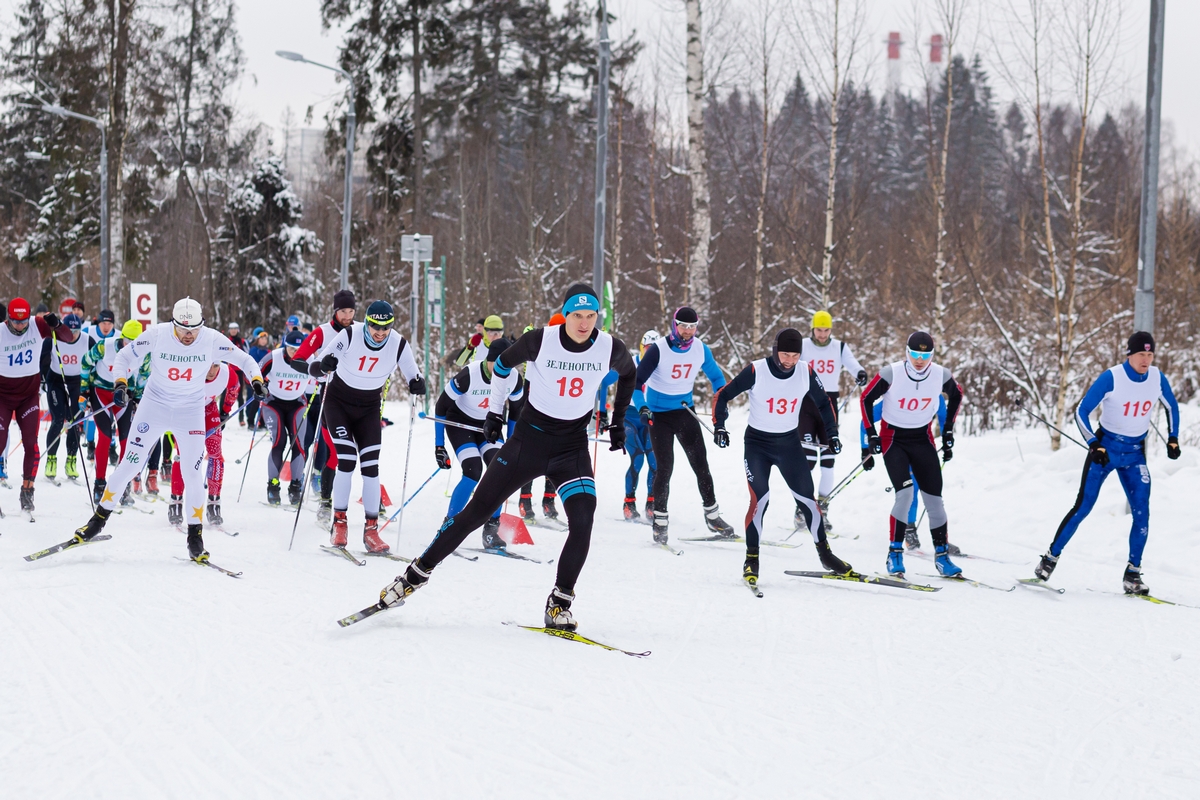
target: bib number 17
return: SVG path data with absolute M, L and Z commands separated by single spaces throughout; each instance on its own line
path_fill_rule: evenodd
M 580 397 L 583 393 L 584 385 L 583 379 L 579 377 L 571 378 L 568 384 L 568 379 L 565 375 L 556 382 L 560 390 L 560 396 Z

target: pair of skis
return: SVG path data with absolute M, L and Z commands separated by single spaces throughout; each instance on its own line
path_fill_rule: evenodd
M 106 534 L 99 534 L 90 540 L 80 541 L 74 538 L 26 556 L 24 560 L 31 562 L 65 551 L 110 540 L 113 536 Z M 182 560 L 189 561 L 215 570 L 231 577 L 237 578 L 244 574 L 239 571 L 235 572 L 210 562 L 207 558 L 199 559 L 176 557 Z

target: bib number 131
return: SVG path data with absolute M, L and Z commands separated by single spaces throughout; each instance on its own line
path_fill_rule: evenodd
M 580 397 L 583 393 L 584 387 L 584 380 L 579 377 L 569 379 L 564 376 L 556 382 L 560 390 L 560 396 Z

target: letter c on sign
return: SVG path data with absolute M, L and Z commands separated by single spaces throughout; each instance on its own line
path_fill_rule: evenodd
M 150 295 L 144 293 L 137 296 L 136 307 L 139 314 L 148 315 L 152 312 L 149 306 Z

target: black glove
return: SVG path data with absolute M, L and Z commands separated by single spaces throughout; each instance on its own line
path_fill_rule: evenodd
M 329 353 L 323 357 L 319 363 L 323 373 L 329 373 L 334 371 L 338 364 L 338 356 L 332 353 Z
M 882 454 L 882 446 L 880 437 L 874 433 L 869 434 L 867 439 L 868 445 L 866 449 L 871 454 Z
M 1108 464 L 1110 459 L 1106 449 L 1098 439 L 1089 444 L 1089 457 L 1092 462 L 1099 465 L 1104 466 Z
M 128 404 L 129 400 L 127 385 L 124 381 L 117 381 L 112 392 L 112 402 L 113 406 L 119 409 L 125 408 Z
M 259 378 L 254 378 L 251 382 L 251 387 L 255 398 L 260 402 L 265 401 L 268 396 L 268 391 L 265 382 Z
M 501 435 L 504 424 L 504 420 L 501 414 L 494 412 L 488 412 L 483 424 L 483 432 L 486 439 L 489 443 L 494 443 L 498 441 Z
M 230 415 L 229 411 L 221 409 L 219 413 L 219 419 L 222 426 L 229 419 Z
M 869 448 L 862 448 L 861 450 L 862 466 L 864 470 L 869 471 L 874 468 L 875 464 L 874 458 Z
M 43 319 L 51 329 L 57 328 L 60 324 L 60 320 L 58 316 L 52 312 L 50 312 L 43 315 Z
M 830 440 L 829 448 L 834 455 L 838 454 L 842 451 L 843 447 L 839 437 L 835 435 Z
M 861 387 L 866 385 L 868 381 L 868 373 L 864 370 L 860 370 L 857 375 L 855 380 L 856 385 Z
M 648 406 L 641 406 L 638 411 L 640 419 L 643 423 L 649 425 L 652 421 L 653 415 Z
M 943 431 L 942 437 L 942 449 L 943 462 L 949 462 L 953 457 L 954 436 L 952 431 Z
M 427 387 L 424 378 L 419 375 L 418 377 L 411 379 L 408 384 L 410 395 L 417 396 L 424 396 L 427 392 Z
M 1168 436 L 1167 451 L 1168 458 L 1174 460 L 1179 458 L 1181 454 L 1181 451 L 1177 436 Z
M 615 423 L 617 424 L 605 425 L 604 430 L 609 434 L 610 447 L 610 451 L 624 450 L 626 439 L 626 431 L 623 423 Z
M 435 458 L 439 469 L 446 470 L 451 469 L 451 460 L 445 447 L 441 445 L 437 445 L 435 448 Z
M 720 448 L 727 448 L 730 443 L 730 439 L 728 431 L 722 426 L 714 429 L 713 435 L 715 444 Z

